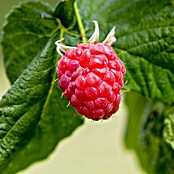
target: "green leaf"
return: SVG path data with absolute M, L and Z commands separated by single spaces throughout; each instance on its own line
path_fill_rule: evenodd
M 139 141 L 136 141 L 140 138 L 139 135 L 140 130 L 141 132 L 142 126 L 142 116 L 144 113 L 147 106 L 151 105 L 151 101 L 148 100 L 138 93 L 132 92 L 131 93 L 127 93 L 125 98 L 125 102 L 129 112 L 128 113 L 129 116 L 128 119 L 125 135 L 125 141 L 126 147 L 130 149 L 134 148 L 138 148 L 139 144 Z
M 54 15 L 56 17 L 60 19 L 62 23 L 66 28 L 71 27 L 73 27 L 75 23 L 75 18 L 74 13 L 75 15 L 74 8 L 74 4 L 75 0 L 68 0 L 64 1 L 59 1 L 58 5 L 55 10 Z
M 34 161 L 43 159 L 49 155 L 61 139 L 71 134 L 73 130 L 83 122 L 82 119 L 78 118 L 75 112 L 70 108 L 65 109 L 67 104 L 67 102 L 60 98 L 61 93 L 56 84 L 51 84 L 52 75 L 55 70 L 53 64 L 56 60 L 54 55 L 55 49 L 54 43 L 56 37 L 52 37 L 48 42 L 44 49 L 33 60 L 16 81 L 12 87 L 1 100 L 0 105 L 0 145 L 0 170 L 4 173 L 14 173 L 20 169 L 22 169 L 30 164 Z
M 125 134 L 125 144 L 128 149 L 134 149 L 139 159 L 142 166 L 147 172 L 151 173 L 152 171 L 152 167 L 150 163 L 149 157 L 147 152 L 144 148 L 144 142 L 142 142 L 142 139 L 141 134 L 145 115 L 147 114 L 151 108 L 153 104 L 153 102 L 147 99 L 138 93 L 132 92 L 131 93 L 127 93 L 125 100 L 128 111 L 128 117 L 127 128 Z
M 173 160 L 174 156 L 173 149 L 167 144 L 165 139 L 163 137 L 165 126 L 166 108 L 161 107 L 161 104 L 155 104 L 151 110 L 150 113 L 145 116 L 145 120 L 143 128 L 141 133 L 142 141 L 142 145 L 140 149 L 145 151 L 148 158 L 146 159 L 149 161 L 149 165 L 145 166 L 147 171 L 149 171 L 148 173 L 160 174 L 169 173 L 174 173 L 174 167 Z M 142 158 L 141 153 L 139 153 L 139 157 Z
M 13 129 L 18 122 L 22 118 L 31 111 L 33 118 L 29 121 L 25 127 L 30 127 L 31 131 L 24 131 L 19 133 L 25 134 L 26 139 L 20 136 L 19 141 L 24 143 L 18 143 L 18 140 L 13 141 L 13 138 L 8 139 L 7 143 L 13 143 L 5 150 L 9 152 L 9 156 L 3 155 L 1 169 L 4 169 L 4 173 L 11 173 L 27 166 L 34 161 L 45 158 L 54 148 L 59 140 L 72 133 L 75 128 L 83 122 L 77 117 L 72 117 L 76 113 L 69 108 L 65 108 L 65 100 L 60 98 L 61 93 L 56 84 L 51 85 L 51 81 L 55 80 L 55 68 L 57 61 L 55 50 L 54 41 L 60 37 L 58 33 L 64 34 L 65 38 L 65 43 L 69 45 L 76 45 L 79 41 L 77 27 L 70 31 L 66 29 L 62 29 L 54 15 L 54 10 L 47 5 L 36 2 L 22 3 L 19 8 L 14 9 L 8 18 L 8 23 L 4 29 L 3 49 L 4 55 L 4 60 L 8 76 L 11 82 L 15 83 L 11 90 L 6 94 L 10 99 L 1 99 L 7 105 L 1 104 L 2 108 L 0 114 L 10 114 L 5 120 L 3 115 L 1 118 L 1 125 L 2 137 L 13 134 Z M 136 91 L 154 100 L 160 100 L 165 103 L 170 104 L 174 104 L 174 72 L 173 68 L 174 62 L 174 24 L 173 20 L 174 16 L 174 6 L 172 0 L 153 0 L 149 1 L 141 0 L 134 0 L 130 1 L 126 0 L 111 0 L 107 1 L 103 0 L 88 1 L 84 0 L 76 0 L 86 29 L 87 37 L 90 37 L 94 27 L 90 20 L 98 20 L 100 25 L 100 36 L 102 41 L 110 29 L 116 24 L 117 28 L 117 43 L 113 45 L 118 54 L 123 51 L 121 58 L 125 63 L 127 70 L 126 79 L 129 81 L 126 87 L 132 91 Z M 155 152 L 153 158 L 158 154 L 159 158 L 157 158 L 156 169 L 166 165 L 164 152 L 167 152 L 167 163 L 173 154 L 162 140 L 161 125 L 158 137 L 151 133 L 151 127 L 146 126 L 147 134 L 151 137 L 146 139 L 150 144 L 149 148 L 143 148 L 142 152 Z M 49 73 L 48 76 L 38 76 L 37 81 L 33 80 L 27 76 L 26 83 L 21 83 L 21 79 L 30 68 L 34 68 L 30 73 L 38 72 L 38 68 L 31 63 L 36 59 L 42 55 L 43 50 L 47 50 L 48 56 Z M 41 85 L 44 89 L 33 91 L 28 95 L 28 90 L 22 90 L 18 99 L 10 100 L 15 93 L 13 91 L 25 88 L 35 83 Z M 25 105 L 19 106 L 13 103 L 27 99 L 29 98 L 33 99 Z M 156 123 L 162 123 L 161 116 L 159 119 L 147 121 L 153 124 L 151 126 L 156 128 Z M 147 159 L 151 159 L 147 153 L 144 158 L 148 163 L 142 162 L 146 169 L 149 163 Z M 12 119 L 11 113 L 19 115 L 17 120 Z M 144 108 L 142 105 L 138 113 L 142 113 Z M 51 44 L 54 51 L 50 54 Z M 162 171 L 169 171 L 167 166 Z M 142 125 L 135 130 L 143 129 Z M 51 143 L 48 147 L 47 143 L 48 139 Z M 130 147 L 133 147 L 134 143 L 130 142 Z M 149 171 L 153 171 L 154 167 L 150 167 Z M 22 160 L 20 165 L 15 162 Z M 3 154 L 5 149 L 3 144 L 2 149 Z M 15 82 L 21 73 L 22 74 L 19 79 Z M 3 106 L 10 106 L 14 109 L 9 108 Z M 160 153 L 155 153 L 161 148 Z M 29 159 L 23 160 L 25 156 Z M 38 117 L 33 117 L 34 113 Z M 138 118 L 138 123 L 142 118 Z M 138 133 L 134 132 L 138 138 Z M 48 72 L 42 69 L 44 73 Z M 39 94 L 43 95 L 41 99 Z M 142 101 L 146 104 L 146 100 Z M 32 110 L 28 110 L 32 106 Z M 16 85 L 20 82 L 21 85 Z M 162 141 L 162 148 L 160 145 Z M 160 159 L 164 160 L 163 163 Z M 11 122 L 13 123 L 11 128 Z
M 169 0 L 153 0 L 149 1 L 143 0 L 134 0 L 130 1 L 126 0 L 114 0 L 106 1 L 102 0 L 98 1 L 89 1 L 79 0 L 80 12 L 87 26 L 88 22 L 95 19 L 95 20 L 99 21 L 101 40 L 103 40 L 110 29 L 116 24 L 116 33 L 117 41 L 113 46 L 117 53 L 123 52 L 120 56 L 124 62 L 127 70 L 126 77 L 129 83 L 125 86 L 131 91 L 136 91 L 153 100 L 159 100 L 170 105 L 174 104 L 174 72 L 173 70 L 174 64 L 174 8 L 173 1 Z M 143 168 L 149 173 L 174 173 L 172 159 L 174 154 L 172 149 L 164 142 L 163 135 L 164 117 L 161 110 L 161 106 L 159 103 L 159 108 L 152 108 L 156 106 L 156 102 L 149 101 L 140 96 L 132 94 L 128 103 L 130 115 L 126 137 L 127 146 L 136 150 Z M 87 35 L 89 37 L 94 27 L 89 25 Z
M 4 59 L 6 64 L 7 72 L 10 79 L 14 84 L 4 96 L 0 102 L 0 170 L 2 174 L 16 173 L 18 171 L 26 167 L 35 161 L 44 159 L 54 150 L 58 142 L 71 134 L 77 127 L 83 123 L 83 119 L 70 107 L 67 108 L 68 103 L 64 98 L 60 98 L 62 92 L 58 87 L 57 83 L 51 83 L 56 77 L 56 68 L 58 57 L 56 51 L 55 42 L 59 37 L 60 27 L 53 15 L 53 11 L 46 5 L 38 2 L 29 2 L 27 3 L 22 3 L 19 7 L 14 9 L 8 18 L 8 22 L 4 30 L 5 34 L 3 40 Z
M 174 69 L 173 71 L 174 63 L 174 6 L 171 0 L 153 0 L 149 1 L 143 0 L 130 0 L 132 1 L 124 0 L 114 0 L 106 1 L 102 0 L 98 1 L 90 1 L 78 0 L 82 16 L 84 21 L 98 20 L 100 25 L 101 41 L 105 36 L 107 32 L 116 24 L 116 32 L 117 42 L 113 46 L 118 54 L 123 51 L 120 57 L 123 59 L 127 69 L 126 78 L 128 81 L 127 88 L 131 91 L 135 91 L 139 92 L 145 96 L 153 99 L 154 100 L 160 100 L 165 103 L 172 104 L 174 103 Z
M 163 136 L 166 143 L 171 146 L 172 149 L 174 149 L 174 107 L 171 107 L 171 108 L 167 110 L 165 114 L 166 116 L 165 115 L 164 125 Z
M 33 58 L 45 45 L 58 28 L 59 27 L 57 22 L 53 15 L 53 9 L 46 4 L 42 4 L 38 2 L 30 2 L 26 3 L 22 3 L 18 6 L 9 14 L 7 19 L 7 23 L 3 29 L 4 33 L 2 44 L 3 48 L 4 60 L 7 74 L 12 84 L 19 76 L 31 61 Z
M 143 97 L 136 93 L 131 93 L 126 96 L 126 102 L 128 107 L 129 113 L 128 128 L 125 137 L 126 146 L 129 148 L 134 149 L 137 155 L 142 166 L 147 173 L 154 174 L 174 173 L 174 166 L 172 161 L 174 157 L 173 148 L 173 118 L 172 116 L 173 110 L 167 108 L 167 112 L 163 104 L 156 102 L 149 101 Z M 139 107 L 140 101 L 143 101 L 141 106 Z M 136 109 L 132 106 L 138 106 L 138 109 Z M 144 108 L 143 106 L 144 103 Z

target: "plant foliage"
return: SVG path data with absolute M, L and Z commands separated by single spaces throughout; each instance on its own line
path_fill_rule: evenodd
M 65 44 L 73 46 L 80 42 L 80 34 L 73 8 L 74 0 L 68 0 L 65 2 L 59 2 L 55 9 L 51 7 L 47 4 L 36 1 L 23 2 L 12 10 L 8 16 L 4 31 L 2 43 L 4 63 L 8 77 L 12 84 L 12 86 L 3 97 L 0 102 L 0 170 L 2 174 L 14 173 L 26 167 L 36 161 L 46 158 L 63 138 L 68 136 L 79 126 L 83 123 L 83 119 L 80 118 L 71 107 L 66 108 L 67 101 L 61 97 L 61 92 L 56 83 L 52 83 L 56 78 L 56 67 L 59 57 L 56 52 L 55 41 L 63 37 L 65 38 Z M 129 122 L 125 139 L 127 147 L 135 149 L 143 167 L 147 171 L 151 173 L 174 173 L 174 167 L 171 161 L 174 155 L 174 132 L 173 127 L 174 117 L 173 118 L 174 91 L 174 4 L 172 0 L 134 0 L 130 1 L 126 0 L 76 0 L 86 32 L 88 38 L 91 34 L 94 27 L 91 21 L 96 19 L 100 25 L 100 32 L 101 40 L 105 37 L 109 30 L 116 24 L 116 33 L 117 41 L 113 46 L 118 55 L 122 50 L 121 58 L 124 62 L 127 70 L 125 80 L 129 81 L 125 86 L 127 90 L 137 92 L 145 97 L 140 96 L 134 93 L 127 94 L 127 104 L 129 111 Z

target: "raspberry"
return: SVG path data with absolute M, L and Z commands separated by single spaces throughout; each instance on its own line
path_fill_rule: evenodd
M 57 72 L 59 81 L 58 83 L 63 92 L 65 97 L 69 100 L 71 104 L 79 114 L 83 115 L 88 118 L 94 120 L 107 119 L 118 110 L 121 96 L 120 93 L 122 87 L 124 83 L 123 79 L 126 71 L 123 63 L 113 50 L 111 46 L 106 43 L 95 43 L 82 43 L 78 44 L 76 48 L 68 49 L 59 61 L 58 63 Z

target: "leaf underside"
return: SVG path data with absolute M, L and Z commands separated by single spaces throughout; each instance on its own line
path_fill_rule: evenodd
M 174 157 L 173 149 L 174 139 L 174 128 L 173 114 L 174 108 L 167 109 L 162 103 L 150 101 L 143 97 L 137 93 L 129 93 L 125 99 L 126 103 L 129 110 L 129 114 L 128 125 L 125 138 L 126 146 L 130 149 L 134 149 L 136 152 L 142 166 L 146 171 L 147 173 L 158 174 L 162 174 L 167 173 L 172 174 L 174 171 L 173 159 Z M 141 106 L 135 109 L 136 105 Z M 143 102 L 140 105 L 140 99 Z

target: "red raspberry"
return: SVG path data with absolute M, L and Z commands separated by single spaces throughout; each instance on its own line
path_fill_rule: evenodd
M 121 96 L 120 91 L 124 84 L 123 79 L 126 71 L 123 63 L 111 47 L 105 43 L 83 43 L 85 44 L 80 44 L 75 48 L 70 49 L 66 51 L 64 56 L 59 60 L 57 70 L 59 81 L 59 87 L 63 90 L 65 97 L 69 100 L 71 105 L 75 108 L 78 113 L 90 119 L 96 120 L 103 119 L 107 119 L 118 110 Z

